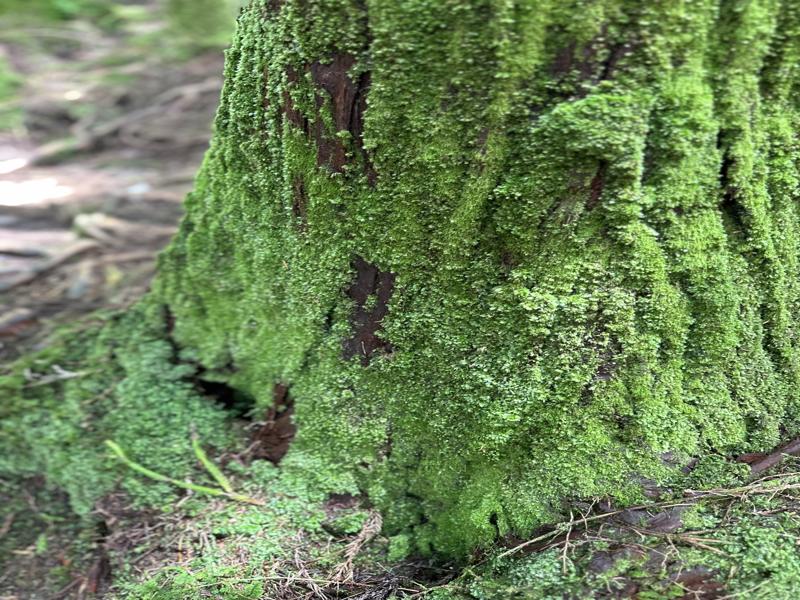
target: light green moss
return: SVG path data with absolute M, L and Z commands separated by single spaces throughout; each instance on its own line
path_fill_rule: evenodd
M 153 291 L 137 308 L 63 349 L 18 365 L 4 384 L 13 397 L 3 426 L 15 452 L 0 453 L 0 467 L 14 476 L 43 473 L 67 492 L 80 513 L 116 484 L 122 471 L 101 449 L 108 437 L 153 470 L 197 478 L 188 436 L 193 426 L 210 449 L 233 445 L 229 418 L 190 383 L 193 376 L 226 383 L 256 401 L 255 418 L 272 404 L 275 383 L 288 384 L 298 431 L 274 484 L 302 490 L 303 502 L 285 510 L 315 514 L 328 493 L 363 493 L 382 513 L 394 557 L 414 551 L 461 558 L 509 533 L 524 537 L 576 498 L 610 496 L 622 503 L 640 500 L 642 478 L 675 483 L 675 468 L 692 456 L 706 457 L 692 486 L 735 475 L 714 457 L 769 448 L 798 429 L 800 277 L 796 106 L 800 11 L 790 1 L 570 1 L 255 1 L 243 14 L 227 61 L 216 132 L 178 234 L 163 256 Z M 354 303 L 345 292 L 355 279 L 354 256 L 397 276 L 380 334 L 393 350 L 375 353 L 365 367 L 359 357 L 344 359 L 343 344 L 353 333 Z M 316 83 L 314 69 L 344 55 L 353 56 L 350 81 L 369 79 L 362 140 L 353 115 L 346 131 L 336 132 L 335 99 Z M 99 373 L 32 389 L 22 374 L 42 359 L 41 368 L 105 365 Z M 121 485 L 143 504 L 165 504 L 175 490 L 126 474 Z M 339 140 L 349 157 L 341 169 L 319 163 L 320 145 Z M 214 525 L 243 536 L 264 524 L 253 514 L 240 522 Z M 174 332 L 166 332 L 166 314 L 175 317 Z M 375 293 L 364 306 L 379 306 Z
M 154 295 L 176 315 L 175 339 L 208 370 L 229 370 L 228 382 L 269 406 L 274 382 L 290 384 L 299 431 L 289 456 L 312 458 L 320 473 L 350 473 L 384 513 L 387 533 L 413 529 L 419 550 L 459 555 L 510 531 L 522 535 L 557 513 L 563 498 L 612 495 L 624 502 L 637 498 L 639 477 L 664 478 L 669 470 L 659 456 L 668 450 L 680 461 L 693 455 L 769 448 L 797 427 L 798 354 L 797 350 L 798 260 L 796 67 L 798 10 L 788 2 L 518 2 L 288 2 L 277 10 L 257 1 L 243 14 L 226 66 L 226 82 L 212 144 L 179 235 L 163 257 Z M 342 137 L 351 157 L 341 174 L 317 163 L 317 143 L 284 115 L 286 97 L 310 121 L 331 132 L 330 99 L 306 70 L 314 60 L 326 64 L 339 52 L 357 58 L 350 77 L 371 73 L 362 141 L 378 179 L 374 188 L 367 180 L 365 159 L 352 135 Z M 391 356 L 374 356 L 368 367 L 342 358 L 342 341 L 351 335 L 352 302 L 343 293 L 355 276 L 350 264 L 354 254 L 398 276 L 381 335 L 393 345 Z M 305 216 L 292 213 L 297 180 L 305 188 Z
M 196 390 L 191 378 L 197 367 L 179 363 L 165 335 L 161 310 L 146 303 L 122 316 L 65 330 L 47 351 L 22 358 L 0 382 L 5 401 L 0 409 L 0 474 L 10 480 L 44 475 L 49 485 L 65 491 L 76 514 L 89 515 L 96 501 L 115 489 L 118 482 L 139 506 L 169 506 L 177 491 L 169 485 L 135 477 L 104 448 L 104 440 L 113 439 L 137 462 L 178 479 L 190 476 L 203 477 L 202 470 L 195 470 L 196 459 L 190 444 L 193 430 L 208 447 L 223 448 L 235 444 L 227 413 Z

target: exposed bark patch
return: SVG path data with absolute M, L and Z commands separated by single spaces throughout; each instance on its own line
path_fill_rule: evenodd
M 316 61 L 305 67 L 318 89 L 315 99 L 316 117 L 313 124 L 295 107 L 287 88 L 283 93 L 283 111 L 288 121 L 299 127 L 302 131 L 313 138 L 317 148 L 317 166 L 329 168 L 333 173 L 342 173 L 348 161 L 348 146 L 335 132 L 345 131 L 350 133 L 357 149 L 363 158 L 365 171 L 369 185 L 374 186 L 377 180 L 377 175 L 369 155 L 363 146 L 364 116 L 367 109 L 367 98 L 371 80 L 370 72 L 361 73 L 355 82 L 348 73 L 356 63 L 355 57 L 347 52 L 334 55 L 329 64 Z M 300 74 L 293 68 L 287 66 L 286 73 L 288 89 L 300 81 Z M 329 110 L 335 135 L 330 135 L 326 129 L 325 121 L 321 117 L 322 111 Z
M 344 341 L 343 356 L 348 359 L 359 354 L 363 366 L 367 366 L 372 356 L 376 351 L 391 352 L 391 344 L 378 336 L 382 320 L 388 312 L 388 304 L 394 290 L 395 273 L 381 271 L 374 265 L 367 262 L 357 255 L 351 264 L 356 271 L 356 277 L 346 294 L 357 303 L 351 319 L 353 327 L 353 336 Z M 368 302 L 374 294 L 374 302 Z
M 288 451 L 296 432 L 296 426 L 292 419 L 294 411 L 293 402 L 287 385 L 278 382 L 273 389 L 273 406 L 268 409 L 264 422 L 252 435 L 250 456 L 255 459 L 265 459 L 277 465 Z
M 350 128 L 356 103 L 358 92 L 357 86 L 348 75 L 348 71 L 355 63 L 354 57 L 349 54 L 336 54 L 330 64 L 325 64 L 315 61 L 311 66 L 311 72 L 314 82 L 326 92 L 329 96 L 334 127 L 336 131 L 347 130 L 352 132 Z M 346 147 L 342 140 L 338 138 L 331 139 L 325 135 L 325 127 L 321 118 L 317 118 L 314 129 L 314 136 L 318 151 L 318 166 L 328 166 L 335 172 L 342 172 L 347 159 L 346 152 Z M 316 100 L 317 112 L 324 110 L 325 98 L 318 94 Z
M 367 95 L 371 81 L 370 72 L 362 73 L 356 82 L 351 79 L 348 72 L 355 64 L 355 57 L 350 54 L 344 53 L 335 55 L 330 63 L 326 64 L 316 61 L 310 66 L 313 81 L 328 94 L 331 105 L 331 114 L 335 131 L 349 131 L 356 145 L 361 151 L 364 157 L 368 179 L 373 186 L 377 175 L 363 146 L 364 116 L 367 106 Z M 314 129 L 314 136 L 318 151 L 318 166 L 327 166 L 337 173 L 342 172 L 347 160 L 347 148 L 343 140 L 337 137 L 332 139 L 326 136 L 322 119 L 317 118 Z M 322 111 L 325 105 L 325 98 L 318 93 L 316 101 L 317 110 Z

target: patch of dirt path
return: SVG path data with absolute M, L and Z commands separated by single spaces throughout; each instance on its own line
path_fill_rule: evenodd
M 131 303 L 145 292 L 154 271 L 155 256 L 169 240 L 182 214 L 182 204 L 207 145 L 222 82 L 223 55 L 220 49 L 184 61 L 155 56 L 150 48 L 141 47 L 141 36 L 158 28 L 158 23 L 137 21 L 110 33 L 79 20 L 47 31 L 32 30 L 24 43 L 0 40 L 0 50 L 25 80 L 19 103 L 23 117 L 21 125 L 0 133 L 0 361 L 5 361 L 40 345 L 54 325 L 72 320 L 99 308 L 119 308 Z

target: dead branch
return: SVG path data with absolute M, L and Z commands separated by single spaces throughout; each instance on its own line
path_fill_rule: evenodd
M 344 562 L 337 566 L 332 578 L 334 582 L 341 583 L 351 582 L 353 579 L 353 562 L 365 544 L 375 537 L 380 532 L 382 525 L 382 518 L 377 511 L 371 511 L 368 517 L 364 523 L 360 532 L 352 541 L 347 544 L 344 554 L 345 558 Z

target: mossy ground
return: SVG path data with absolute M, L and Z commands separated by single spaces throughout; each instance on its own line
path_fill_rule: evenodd
M 693 592 L 737 594 L 766 599 L 792 598 L 800 580 L 798 494 L 800 483 L 793 461 L 782 464 L 782 473 L 748 484 L 748 466 L 710 455 L 664 489 L 658 503 L 620 513 L 601 498 L 571 505 L 572 519 L 531 534 L 542 538 L 534 546 L 522 538 L 506 538 L 458 566 L 418 557 L 411 532 L 365 538 L 355 558 L 353 580 L 337 580 L 337 573 L 376 507 L 351 478 L 308 477 L 319 465 L 305 464 L 302 455 L 291 454 L 279 465 L 246 459 L 248 437 L 239 411 L 229 412 L 197 385 L 197 365 L 174 351 L 162 306 L 146 301 L 122 315 L 101 315 L 61 331 L 45 351 L 22 358 L 3 375 L 2 462 L 2 543 L 4 589 L 38 598 L 66 588 L 73 592 L 92 583 L 109 598 L 172 600 L 206 596 L 228 600 L 316 597 L 356 597 L 369 591 L 379 597 L 423 597 L 466 600 L 614 597 L 689 598 Z M 239 492 L 264 502 L 259 506 L 194 493 L 139 475 L 109 453 L 102 441 L 113 438 L 136 462 L 177 479 L 213 486 L 217 485 L 191 449 L 194 433 Z M 110 565 L 102 580 L 92 580 L 99 564 Z M 685 488 L 712 488 L 712 492 L 683 494 Z
M 584 506 L 585 513 L 555 525 L 537 546 L 526 546 L 523 540 L 473 558 L 471 565 L 464 568 L 429 563 L 424 566 L 390 557 L 394 540 L 379 539 L 362 552 L 353 582 L 337 585 L 331 575 L 341 558 L 348 538 L 321 538 L 309 522 L 291 524 L 304 533 L 291 539 L 263 533 L 221 542 L 221 550 L 210 550 L 181 569 L 167 568 L 145 583 L 125 584 L 119 596 L 165 600 L 183 598 L 210 589 L 218 598 L 311 598 L 318 587 L 319 598 L 348 597 L 422 597 L 440 600 L 458 600 L 624 598 L 632 597 L 653 600 L 732 597 L 794 599 L 800 580 L 800 522 L 798 498 L 800 476 L 785 464 L 783 473 L 733 488 L 715 488 L 700 500 L 682 496 L 645 509 L 618 512 Z M 199 526 L 226 537 L 228 532 L 200 522 Z M 241 511 L 232 518 L 241 521 Z
M 425 597 L 438 600 L 561 599 L 638 597 L 652 599 L 733 596 L 769 599 L 793 598 L 800 581 L 800 478 L 794 461 L 784 461 L 779 472 L 750 483 L 746 465 L 710 455 L 662 491 L 659 500 L 627 511 L 600 498 L 570 505 L 571 519 L 529 534 L 540 541 L 508 537 L 457 566 L 418 557 L 411 532 L 364 538 L 354 559 L 353 579 L 336 579 L 349 551 L 376 509 L 352 480 L 311 479 L 306 474 L 314 468 L 292 453 L 277 467 L 266 461 L 247 461 L 245 427 L 196 386 L 197 368 L 181 359 L 169 344 L 163 308 L 145 303 L 120 316 L 101 316 L 64 331 L 43 353 L 22 358 L 3 378 L 4 406 L 2 439 L 2 523 L 3 589 L 42 599 L 63 588 L 74 593 L 92 583 L 108 598 L 162 600 L 208 597 L 226 600 L 357 597 Z M 260 506 L 194 493 L 143 477 L 117 460 L 103 445 L 104 438 L 115 439 L 136 462 L 180 480 L 217 485 L 192 452 L 190 439 L 194 431 L 238 492 L 262 501 Z M 157 374 L 156 379 L 140 380 L 139 361 L 156 360 L 145 371 Z M 97 564 L 110 565 L 103 581 L 92 580 Z M 89 363 L 98 367 L 93 373 L 74 370 Z

